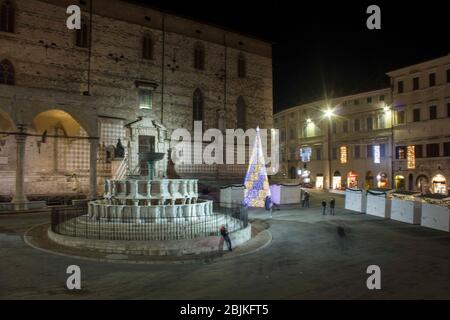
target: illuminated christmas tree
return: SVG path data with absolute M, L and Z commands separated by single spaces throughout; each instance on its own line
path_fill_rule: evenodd
M 248 170 L 247 171 L 244 184 L 246 188 L 245 190 L 244 205 L 250 207 L 264 207 L 266 197 L 270 195 L 270 189 L 266 169 L 259 129 L 259 126 L 256 130 L 256 135 L 253 147 Z

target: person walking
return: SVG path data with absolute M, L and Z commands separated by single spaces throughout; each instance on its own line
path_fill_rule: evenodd
M 270 211 L 270 218 L 272 218 L 273 214 L 273 203 L 270 196 L 266 196 L 265 201 L 265 209 L 266 211 Z
M 304 206 L 305 208 L 309 208 L 309 200 L 310 196 L 308 192 L 305 192 L 304 199 Z
M 322 203 L 322 215 L 326 215 L 326 208 L 327 204 L 326 200 L 323 200 Z
M 335 215 L 335 199 L 333 198 L 331 198 L 330 203 L 330 215 L 334 215 L 333 216 Z
M 232 247 L 231 240 L 230 240 L 228 232 L 224 225 L 223 224 L 220 230 L 220 233 L 222 236 L 227 245 L 229 251 L 232 251 Z

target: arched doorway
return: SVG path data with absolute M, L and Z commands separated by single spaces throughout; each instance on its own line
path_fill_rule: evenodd
M 339 171 L 335 171 L 333 175 L 332 184 L 332 188 L 338 190 L 342 189 L 342 182 L 341 173 Z
M 377 178 L 377 187 L 380 188 L 388 188 L 388 178 L 386 173 L 382 172 L 381 172 L 377 175 L 376 180 Z
M 323 189 L 324 187 L 324 179 L 323 174 L 320 173 L 316 175 L 315 186 L 316 189 Z
M 294 167 L 291 167 L 290 172 L 290 178 L 293 179 L 297 179 L 297 171 L 296 167 L 292 166 Z
M 419 175 L 416 179 L 416 188 L 423 194 L 428 194 L 432 191 L 430 191 L 429 180 L 427 176 L 423 175 Z
M 372 189 L 374 186 L 374 179 L 373 175 L 371 171 L 367 171 L 365 178 L 365 183 L 364 188 L 367 189 Z
M 350 171 L 347 175 L 347 187 L 350 188 L 357 188 L 358 186 L 358 174 L 356 172 L 352 171 Z
M 395 189 L 400 191 L 404 191 L 406 187 L 405 177 L 402 175 L 396 175 L 394 179 L 394 187 Z
M 408 175 L 408 190 L 410 191 L 414 191 L 414 180 L 413 175 L 412 173 Z
M 445 177 L 441 174 L 438 174 L 434 176 L 432 180 L 432 192 L 435 193 L 444 194 L 448 194 Z

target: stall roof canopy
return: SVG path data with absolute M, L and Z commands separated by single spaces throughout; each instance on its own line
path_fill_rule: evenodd
M 450 197 L 448 195 L 440 194 L 425 194 L 427 195 L 423 195 L 420 197 L 425 198 L 440 200 L 450 200 Z
M 420 195 L 420 192 L 403 191 L 402 191 L 395 191 L 392 193 L 396 194 L 403 195 Z
M 369 191 L 384 192 L 390 192 L 395 190 L 388 188 L 372 188 L 368 190 L 371 190 Z

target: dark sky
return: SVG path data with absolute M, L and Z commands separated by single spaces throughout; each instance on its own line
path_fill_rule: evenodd
M 286 108 L 327 96 L 339 96 L 363 91 L 388 87 L 390 83 L 384 73 L 394 69 L 450 53 L 450 16 L 445 1 L 354 1 L 313 1 L 309 3 L 299 0 L 257 1 L 239 0 L 179 1 L 169 0 L 136 0 L 167 11 L 198 19 L 274 42 L 273 51 L 274 95 L 274 112 L 280 111 Z M 366 9 L 370 4 L 378 4 L 381 9 L 382 30 L 367 30 L 366 25 L 367 16 Z

